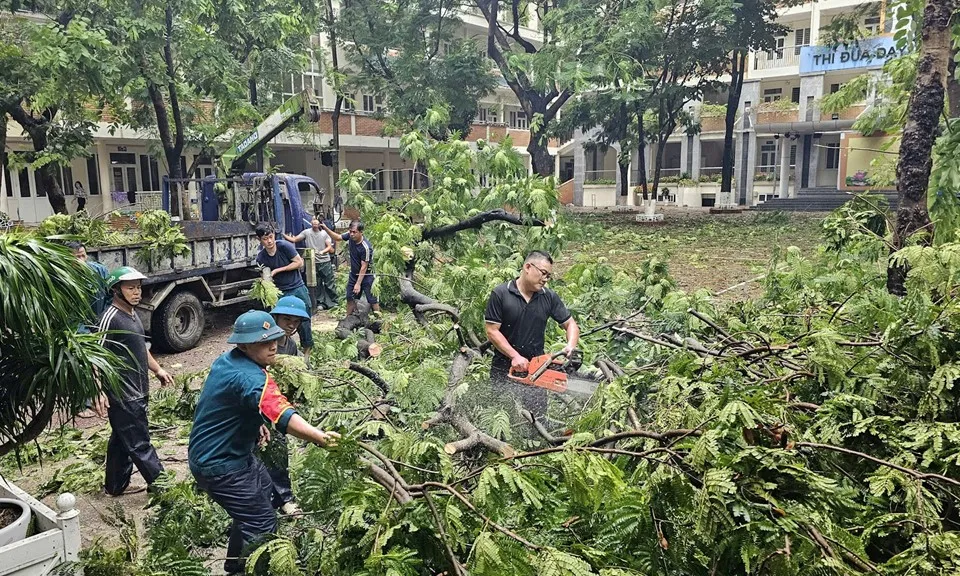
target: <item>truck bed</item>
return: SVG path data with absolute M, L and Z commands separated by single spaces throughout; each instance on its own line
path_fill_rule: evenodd
M 183 222 L 181 226 L 192 251 L 186 256 L 166 259 L 155 265 L 141 261 L 136 253 L 144 244 L 135 244 L 88 249 L 88 255 L 111 270 L 123 266 L 133 266 L 149 277 L 143 282 L 147 285 L 217 272 L 251 267 L 261 246 L 250 224 L 243 222 Z

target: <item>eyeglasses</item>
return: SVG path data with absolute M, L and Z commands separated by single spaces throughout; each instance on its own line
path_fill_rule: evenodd
M 543 276 L 546 280 L 550 280 L 552 277 L 552 273 L 543 269 L 536 265 L 532 263 L 530 263 L 530 265 L 538 270 Z

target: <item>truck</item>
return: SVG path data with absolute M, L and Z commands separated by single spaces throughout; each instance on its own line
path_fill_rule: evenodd
M 312 214 L 303 204 L 300 193 L 314 193 L 314 209 L 319 212 L 323 191 L 312 178 L 296 174 L 243 172 L 248 160 L 278 134 L 305 114 L 310 122 L 319 122 L 320 107 L 306 92 L 288 100 L 262 122 L 258 127 L 216 159 L 219 175 L 198 179 L 163 179 L 162 208 L 169 213 L 184 214 L 179 194 L 170 192 L 192 183 L 197 186 L 200 220 L 178 222 L 190 246 L 190 254 L 155 263 L 142 261 L 137 254 L 140 244 L 90 249 L 88 255 L 111 270 L 124 265 L 134 266 L 149 278 L 143 282 L 143 296 L 137 312 L 154 345 L 166 351 L 179 352 L 193 348 L 201 338 L 205 323 L 205 311 L 249 300 L 248 292 L 260 273 L 254 261 L 261 245 L 253 230 L 257 222 L 271 222 L 280 233 L 297 234 L 310 225 Z

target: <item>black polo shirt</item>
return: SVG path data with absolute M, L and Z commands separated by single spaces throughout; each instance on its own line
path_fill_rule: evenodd
M 495 288 L 488 301 L 485 313 L 485 321 L 489 323 L 500 324 L 499 330 L 515 350 L 529 360 L 533 357 L 544 354 L 544 337 L 547 319 L 551 317 L 559 324 L 565 323 L 572 316 L 556 293 L 546 288 L 534 294 L 528 303 L 516 286 L 516 280 L 510 280 Z M 504 355 L 496 349 L 492 366 L 495 369 L 508 370 L 511 364 L 511 360 Z

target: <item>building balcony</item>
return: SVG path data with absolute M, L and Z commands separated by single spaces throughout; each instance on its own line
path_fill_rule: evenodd
M 780 101 L 760 103 L 757 107 L 756 124 L 761 125 L 765 124 L 791 122 L 795 122 L 799 121 L 799 103 Z
M 799 66 L 801 50 L 805 46 L 787 46 L 782 48 L 767 52 L 755 53 L 754 57 L 753 70 L 759 71 L 766 70 L 776 70 Z

